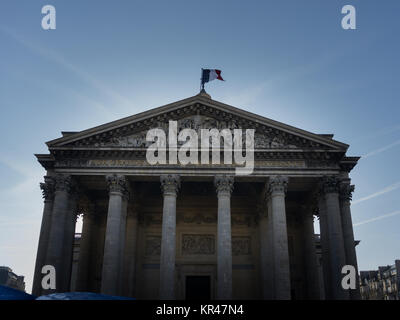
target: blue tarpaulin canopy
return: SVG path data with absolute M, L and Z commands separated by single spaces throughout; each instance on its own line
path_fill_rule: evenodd
M 0 300 L 35 300 L 36 298 L 35 296 L 28 294 L 22 291 L 18 290 L 8 287 L 0 285 Z
M 98 294 L 89 292 L 75 292 L 55 293 L 47 295 L 44 295 L 37 297 L 15 289 L 8 287 L 0 285 L 0 300 L 135 300 L 135 299 L 127 297 L 106 295 L 102 294 Z
M 35 300 L 135 300 L 135 299 L 127 297 L 117 296 L 113 296 L 109 295 L 99 294 L 88 292 L 67 292 L 65 293 L 55 293 L 47 295 L 40 296 Z

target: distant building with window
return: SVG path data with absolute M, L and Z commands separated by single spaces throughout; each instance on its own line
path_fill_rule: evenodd
M 4 266 L 0 266 L 0 285 L 6 286 L 12 288 L 23 291 L 25 291 L 25 287 L 24 276 L 19 276 L 12 272 L 12 269 L 8 267 Z
M 395 264 L 386 266 L 382 266 L 378 267 L 378 270 L 370 271 L 360 271 L 360 288 L 362 299 L 367 300 L 400 300 L 400 260 L 395 260 Z

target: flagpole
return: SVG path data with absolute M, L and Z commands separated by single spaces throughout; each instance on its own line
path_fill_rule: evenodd
M 200 81 L 201 79 L 200 84 L 200 93 L 203 89 L 204 90 L 203 75 L 203 68 L 201 68 L 201 76 Z

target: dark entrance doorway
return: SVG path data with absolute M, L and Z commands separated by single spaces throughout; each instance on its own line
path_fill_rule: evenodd
M 185 287 L 186 297 L 184 297 L 188 300 L 210 300 L 211 298 L 210 294 L 211 290 L 210 276 L 186 276 L 186 289 Z

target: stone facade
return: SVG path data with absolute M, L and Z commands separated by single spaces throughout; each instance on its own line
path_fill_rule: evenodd
M 363 300 L 400 300 L 400 260 L 395 260 L 395 264 L 386 266 L 382 266 L 378 267 L 378 270 L 370 271 L 360 271 L 360 287 L 361 295 Z
M 11 271 L 13 270 L 8 267 L 4 266 L 0 266 L 0 285 L 5 286 L 22 291 L 25 291 L 25 287 L 24 276 L 19 276 L 13 272 Z
M 81 132 L 64 132 L 61 138 L 47 142 L 49 154 L 35 155 L 47 172 L 42 184 L 44 207 L 33 289 L 34 294 L 76 290 L 131 296 L 141 299 L 185 299 L 192 289 L 189 277 L 199 277 L 208 282 L 207 299 L 359 299 L 359 289 L 352 292 L 343 291 L 340 286 L 341 266 L 348 263 L 357 266 L 350 210 L 351 190 L 349 173 L 360 158 L 346 156 L 347 145 L 332 139 L 332 135 L 318 135 L 277 122 L 213 100 L 205 92 L 193 97 Z M 235 175 L 235 164 L 149 164 L 146 159 L 146 149 L 149 145 L 145 138 L 147 130 L 154 128 L 166 129 L 169 120 L 177 121 L 178 129 L 190 128 L 198 132 L 203 128 L 255 129 L 254 172 L 250 175 Z M 83 214 L 83 225 L 77 269 L 71 285 L 73 228 L 78 214 Z M 43 292 L 40 286 L 40 268 L 47 264 L 55 265 L 57 271 L 57 288 Z M 321 223 L 321 250 L 324 276 L 320 276 L 314 239 L 313 216 L 318 216 Z

